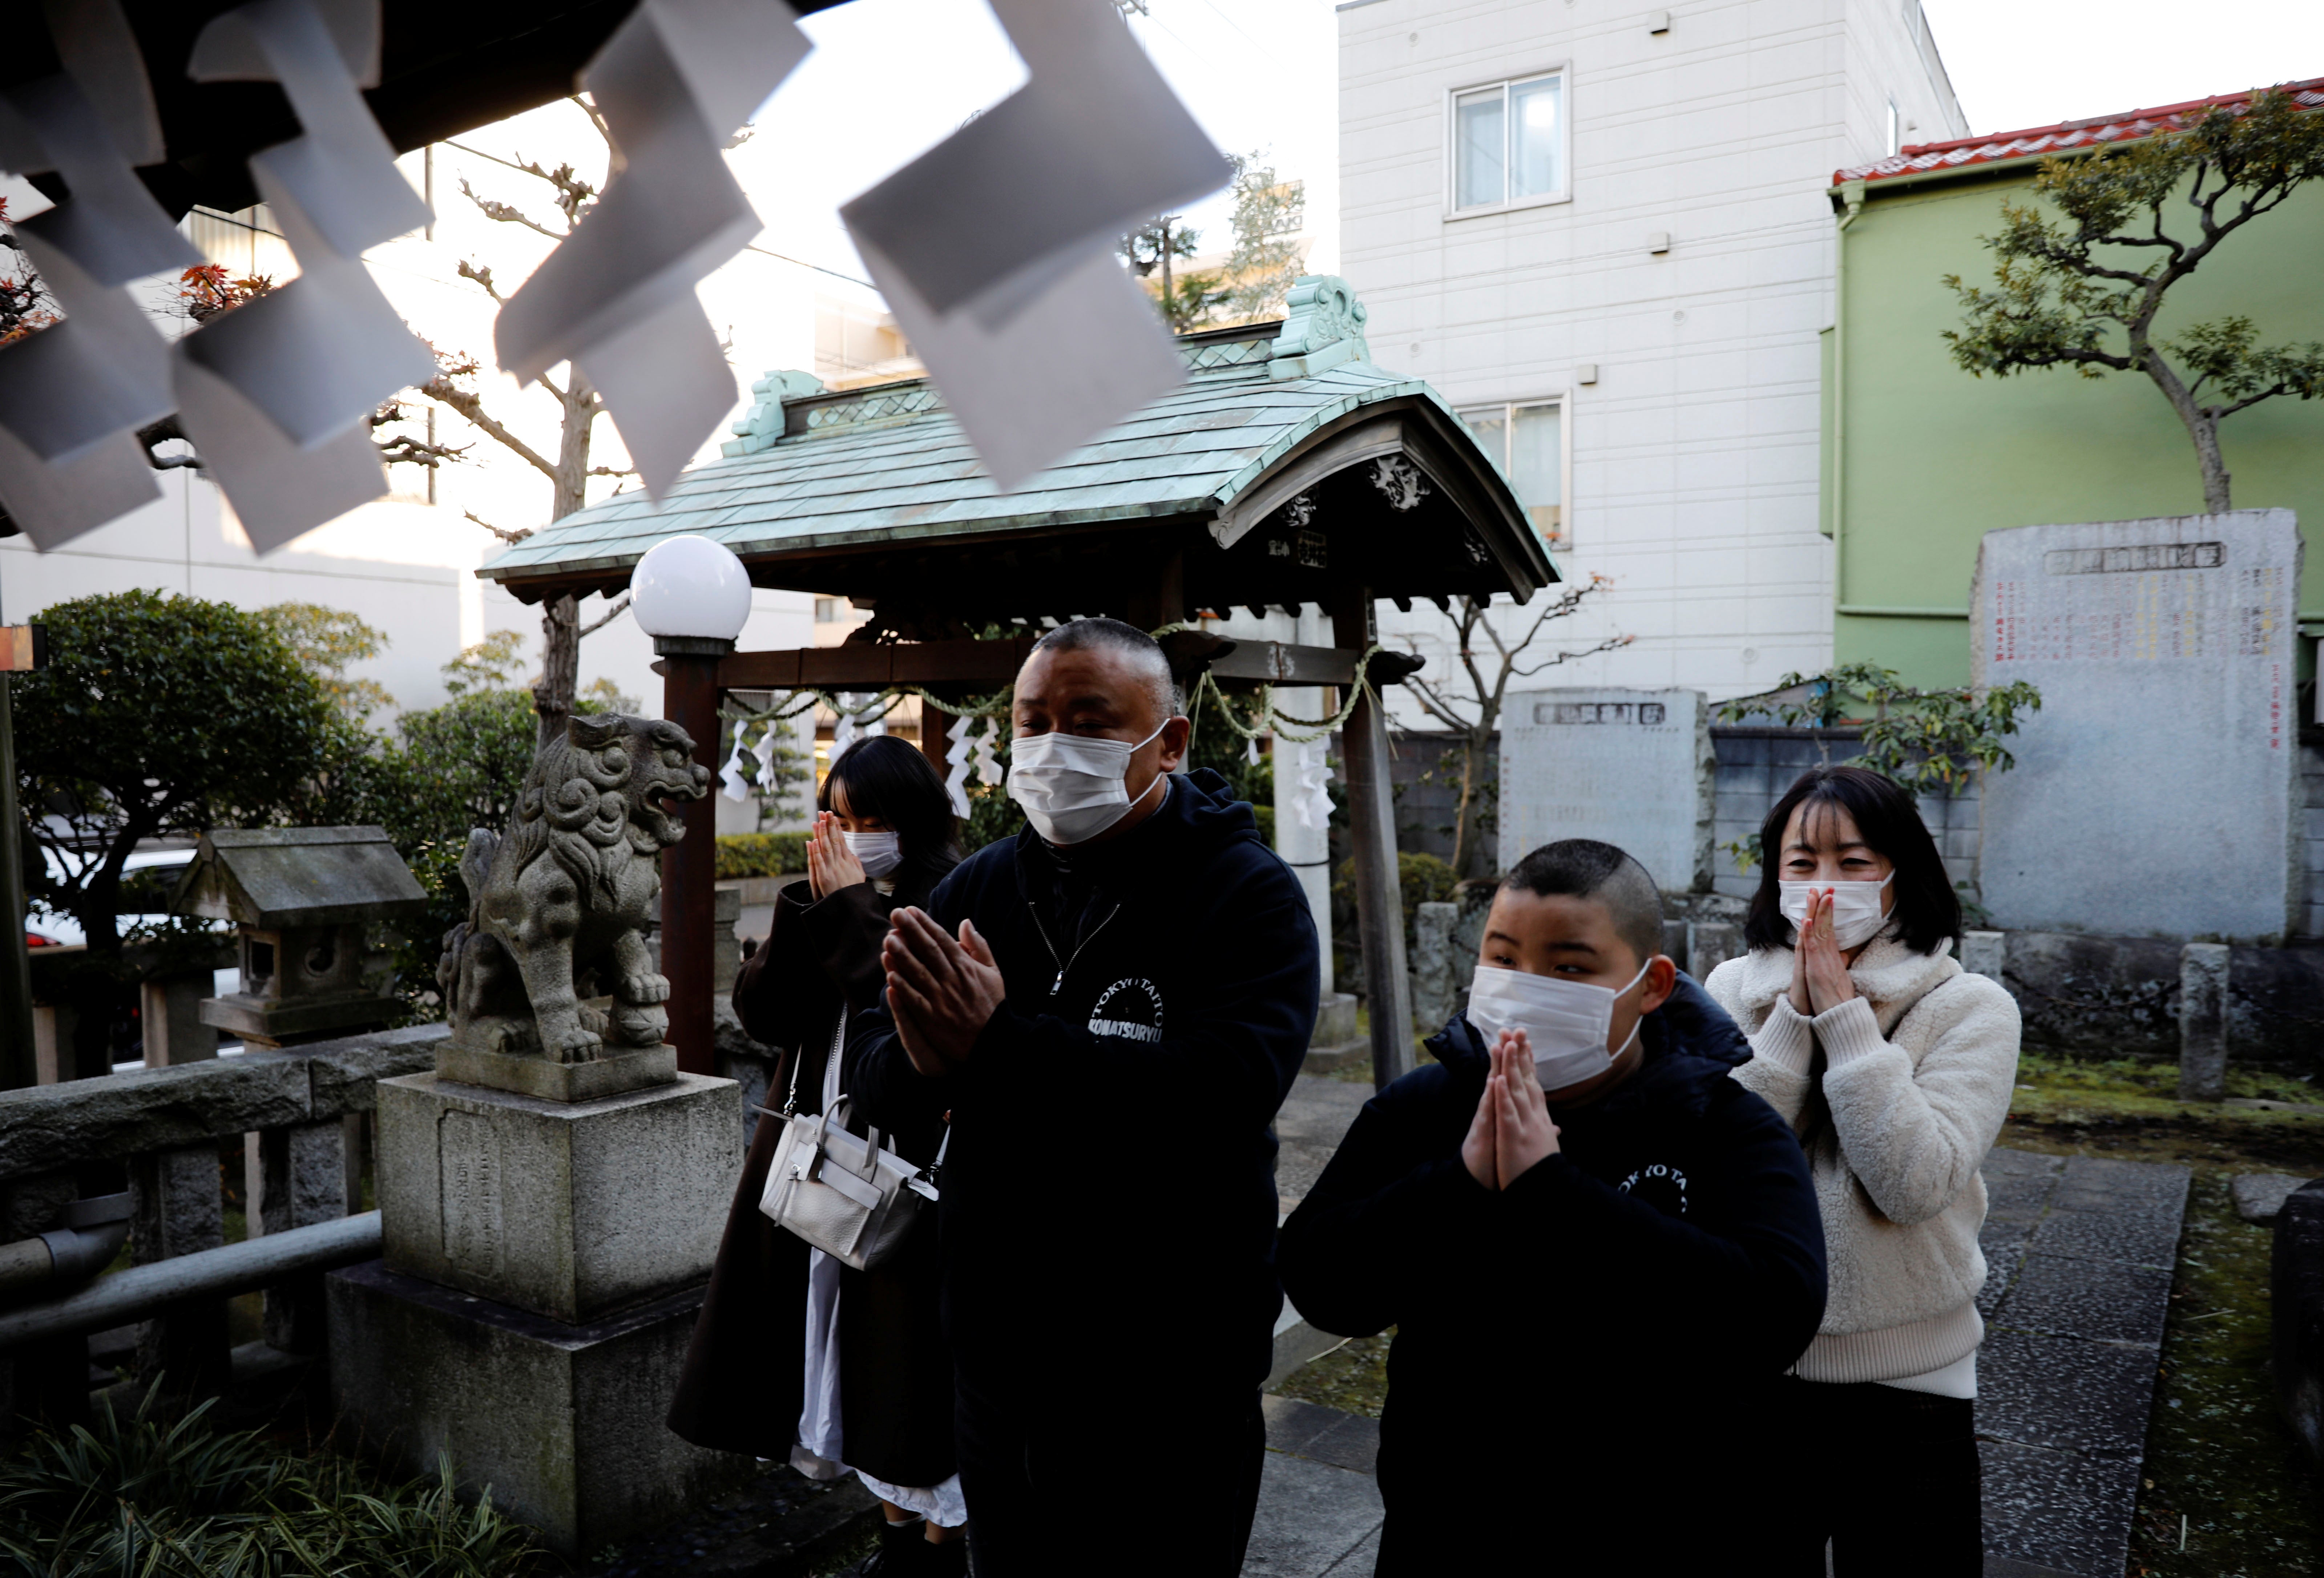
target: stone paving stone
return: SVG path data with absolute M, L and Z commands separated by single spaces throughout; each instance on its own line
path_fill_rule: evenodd
M 2135 1460 L 2108 1460 L 1997 1441 L 1981 1441 L 1984 1534 L 1988 1553 L 2079 1578 L 2117 1578 L 2126 1571 L 2139 1466 Z
M 1342 1565 L 1349 1556 L 1376 1535 L 1385 1518 L 1376 1481 L 1368 1474 L 1270 1449 L 1264 1460 L 1259 1507 L 1242 1571 L 1250 1578 L 1322 1578 L 1326 1573 L 1369 1573 L 1369 1565 Z
M 1381 1531 L 1376 1528 L 1336 1564 L 1326 1571 L 1325 1578 L 1370 1578 L 1375 1572 L 1380 1554 Z
M 1990 1183 L 1994 1177 L 2000 1175 L 2054 1177 L 2061 1172 L 2065 1158 L 1995 1146 L 1988 1153 L 1981 1167 Z
M 2310 1179 L 2283 1174 L 2250 1174 L 2235 1177 L 2230 1186 L 2237 1213 L 2243 1220 L 2264 1224 L 2273 1223 L 2288 1195 L 2304 1186 Z
M 1986 1180 L 1987 1197 L 1987 1221 L 2037 1221 L 2058 1187 L 2054 1177 L 2009 1174 L 1987 1175 Z
M 2188 1168 L 2172 1165 L 2076 1157 L 2068 1158 L 2061 1180 L 2061 1195 L 2067 1193 L 2095 1192 L 2147 1200 L 2158 1204 L 2183 1203 L 2191 1176 Z
M 2012 1249 L 2022 1249 L 2037 1224 L 2035 1219 L 1999 1220 L 1989 1217 L 1979 1231 L 1979 1244 L 1989 1258 L 1997 1252 Z
M 1978 1354 L 1978 1434 L 2030 1446 L 2136 1458 L 2142 1453 L 2155 1380 L 2156 1355 L 2150 1350 L 2004 1330 L 1989 1333 Z
M 2023 1264 L 2024 1251 L 2021 1247 L 1987 1248 L 1987 1277 L 1975 1301 L 1981 1316 L 1990 1324 L 1995 1318 L 1997 1308 Z
M 1992 1319 L 1999 1326 L 2097 1340 L 2160 1344 L 2171 1277 L 2170 1271 L 2114 1262 L 2030 1253 Z
M 1261 1398 L 1268 1448 L 1369 1474 L 1374 1472 L 1379 1443 L 1379 1423 L 1370 1417 L 1270 1394 Z
M 2142 1205 L 2137 1209 L 2109 1211 L 2052 1209 L 2033 1232 L 2029 1248 L 2036 1253 L 2116 1261 L 2167 1269 L 2173 1264 L 2183 1217 L 2183 1206 L 2156 1207 Z

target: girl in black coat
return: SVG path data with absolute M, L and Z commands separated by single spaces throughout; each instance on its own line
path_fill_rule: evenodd
M 954 1462 L 952 1370 L 939 1326 L 934 1213 L 890 1260 L 860 1273 L 826 1258 L 758 1210 L 781 1122 L 758 1122 L 669 1418 L 670 1428 L 696 1445 L 788 1461 L 809 1477 L 830 1480 L 853 1470 L 883 1500 L 890 1524 L 879 1553 L 862 1571 L 888 1577 L 964 1572 L 964 1516 Z M 872 1005 L 884 983 L 879 951 L 896 907 L 922 904 L 960 857 L 948 791 L 919 750 L 890 735 L 854 743 L 834 762 L 820 793 L 807 878 L 779 891 L 770 936 L 738 973 L 731 1001 L 748 1035 L 784 1052 L 770 1090 L 810 1114 L 851 1088 L 845 1052 L 833 1067 L 846 1018 Z M 899 1150 L 916 1163 L 932 1159 L 942 1138 L 940 1123 L 894 1135 Z

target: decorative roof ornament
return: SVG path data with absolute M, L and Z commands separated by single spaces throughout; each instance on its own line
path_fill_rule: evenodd
M 1400 512 L 1409 512 L 1433 491 L 1427 480 L 1418 468 L 1403 454 L 1384 456 L 1375 461 L 1371 478 L 1374 487 L 1384 495 L 1392 508 Z
M 758 398 L 733 425 L 730 430 L 738 437 L 721 444 L 721 455 L 732 457 L 764 451 L 783 437 L 786 429 L 785 403 L 823 392 L 825 385 L 812 374 L 798 370 L 770 371 L 752 384 L 752 393 Z
M 1286 321 L 1277 338 L 1268 370 L 1271 380 L 1306 378 L 1344 363 L 1371 360 L 1363 329 L 1370 314 L 1349 283 L 1340 276 L 1307 275 L 1296 280 L 1287 295 Z

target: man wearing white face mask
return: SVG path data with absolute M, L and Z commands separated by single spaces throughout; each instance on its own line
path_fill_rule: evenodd
M 1728 1076 L 1750 1053 L 1735 1024 L 1660 952 L 1661 904 L 1645 869 L 1614 845 L 1576 839 L 1536 849 L 1505 878 L 1492 905 L 1467 1009 L 1427 1044 L 1438 1061 L 1400 1079 L 1370 1102 L 1282 1233 L 1285 1289 L 1311 1324 L 1352 1337 L 1396 1326 L 1378 1474 L 1388 1514 L 1376 1572 L 1383 1578 L 1460 1573 L 1697 1574 L 1748 1568 L 1750 1541 L 1735 1528 L 1756 1425 L 1773 1386 L 1812 1336 L 1825 1296 L 1822 1241 L 1804 1159 L 1781 1118 Z
M 1259 1403 L 1281 1297 L 1271 1261 L 1277 1208 L 1268 1126 L 1303 1062 L 1317 1007 L 1317 942 L 1303 891 L 1214 773 L 1179 773 L 1190 734 L 1162 649 L 1143 632 L 1111 620 L 1081 620 L 1045 637 L 1017 676 L 1009 788 L 1029 826 L 965 860 L 920 909 L 899 909 L 887 943 L 884 1004 L 855 1022 L 856 1098 L 874 1122 L 951 1112 L 951 1143 L 942 1181 L 944 1306 L 957 1384 L 956 1434 L 974 1565 L 981 1578 L 1055 1573 L 1228 1578 L 1240 1571 L 1265 1448 Z M 1117 1367 L 1125 1343 L 1139 1347 L 1139 1417 L 1093 1447 L 1088 1409 L 1091 1380 Z M 1084 1508 L 1176 1484 L 1194 1474 L 1200 1489 L 1167 1496 L 1132 1529 L 1092 1528 Z

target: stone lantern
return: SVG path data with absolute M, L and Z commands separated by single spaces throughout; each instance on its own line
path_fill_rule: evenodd
M 270 1048 L 383 1025 L 394 1014 L 394 1001 L 364 977 L 366 928 L 376 923 L 415 920 L 425 913 L 426 895 L 380 826 L 342 826 L 217 831 L 206 835 L 172 903 L 177 911 L 233 921 L 238 929 L 242 991 L 200 1002 L 200 1020 L 241 1037 L 249 1047 Z

